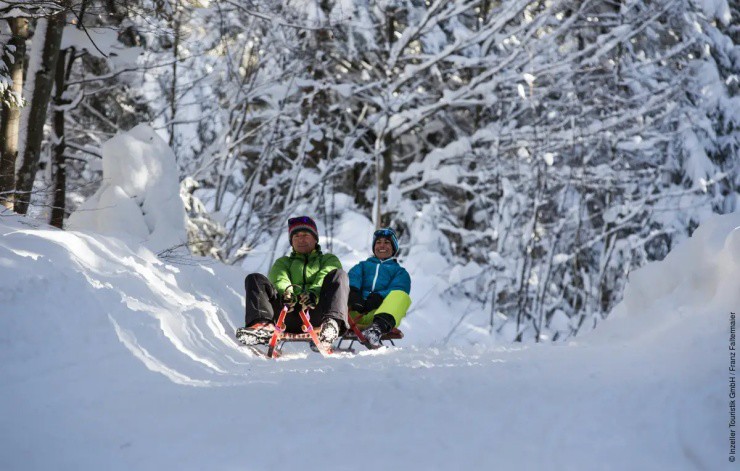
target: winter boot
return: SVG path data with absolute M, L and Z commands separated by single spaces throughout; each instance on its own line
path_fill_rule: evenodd
M 366 346 L 372 349 L 376 349 L 382 346 L 381 340 L 382 336 L 390 331 L 395 325 L 395 319 L 390 314 L 382 313 L 378 313 L 373 317 L 373 322 L 369 327 L 362 331 L 363 336 L 366 338 Z
M 381 339 L 383 334 L 380 327 L 376 323 L 372 323 L 369 327 L 362 331 L 362 335 L 365 337 L 366 341 L 365 345 L 369 348 L 376 349 L 382 346 Z
M 236 334 L 237 340 L 241 343 L 248 346 L 262 344 L 268 344 L 275 330 L 274 325 L 270 322 L 258 322 L 250 326 L 237 329 Z
M 323 349 L 326 350 L 331 350 L 333 344 L 339 335 L 339 326 L 336 320 L 331 318 L 328 318 L 322 322 L 318 337 Z M 319 351 L 312 342 L 310 346 L 313 351 Z

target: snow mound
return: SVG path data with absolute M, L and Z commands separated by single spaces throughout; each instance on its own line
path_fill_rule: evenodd
M 31 358 L 48 368 L 70 354 L 98 357 L 126 351 L 149 370 L 159 373 L 176 384 L 200 385 L 229 383 L 229 378 L 223 374 L 229 369 L 238 375 L 249 356 L 240 351 L 232 335 L 244 310 L 242 294 L 238 291 L 244 280 L 240 270 L 226 266 L 211 267 L 217 263 L 211 259 L 180 258 L 178 265 L 165 262 L 145 247 L 134 247 L 118 238 L 59 230 L 43 225 L 36 228 L 26 226 L 22 218 L 0 218 L 0 265 L 4 273 L 14 276 L 3 276 L 0 303 L 4 306 L 0 334 L 0 350 L 5 358 Z M 11 376 L 31 373 L 16 369 Z
M 72 230 L 86 231 L 132 239 L 136 242 L 145 244 L 149 249 L 158 252 L 182 245 L 187 242 L 185 209 L 179 194 L 178 173 L 174 153 L 151 127 L 141 124 L 127 132 L 118 134 L 103 145 L 103 169 L 104 183 L 96 193 L 86 201 L 69 218 L 67 227 Z
M 591 342 L 617 341 L 626 342 L 635 337 L 652 335 L 677 322 L 689 322 L 699 331 L 715 332 L 729 325 L 726 320 L 730 313 L 740 308 L 740 290 L 737 285 L 740 278 L 740 212 L 731 214 L 710 216 L 694 233 L 691 238 L 674 248 L 663 261 L 650 263 L 630 274 L 622 302 L 612 311 L 605 327 L 585 336 Z

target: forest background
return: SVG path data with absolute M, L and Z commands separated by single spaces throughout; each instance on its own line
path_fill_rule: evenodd
M 0 1 L 0 96 L 0 198 L 5 208 L 64 228 L 68 216 L 102 184 L 101 145 L 117 133 L 147 122 L 163 136 L 176 156 L 188 221 L 189 250 L 232 264 L 243 263 L 257 247 L 284 236 L 286 217 L 301 212 L 317 215 L 331 248 L 334 225 L 349 199 L 353 210 L 399 230 L 402 260 L 413 246 L 438 253 L 451 278 L 444 294 L 486 312 L 489 332 L 513 332 L 510 340 L 565 339 L 600 322 L 620 299 L 629 272 L 649 261 L 661 259 L 711 214 L 737 210 L 740 184 L 740 3 L 726 0 L 565 0 L 561 1 L 327 0 L 67 0 L 63 1 Z

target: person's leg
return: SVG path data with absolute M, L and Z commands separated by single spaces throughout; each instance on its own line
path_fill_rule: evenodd
M 405 316 L 411 304 L 411 299 L 408 294 L 400 290 L 396 290 L 390 292 L 385 298 L 380 306 L 376 310 L 369 313 L 367 317 L 372 316 L 372 321 L 380 326 L 383 333 L 390 331 L 394 327 L 398 327 Z
M 272 284 L 263 274 L 254 273 L 247 276 L 245 280 L 246 300 L 245 326 L 250 326 L 256 323 L 268 321 L 275 322 L 281 308 L 280 302 L 276 288 Z
M 352 315 L 355 322 L 360 329 L 363 329 L 367 327 L 372 324 L 373 320 L 376 310 L 374 310 L 364 314 L 358 313 L 354 311 L 350 312 L 350 315 Z
M 381 316 L 389 326 L 388 330 L 399 326 L 407 311 L 411 304 L 411 299 L 405 292 L 396 290 L 390 292 L 381 305 L 377 309 L 364 314 L 361 314 L 354 311 L 350 313 L 355 321 L 359 328 L 363 329 L 371 325 L 375 319 L 376 315 Z
M 249 274 L 245 280 L 246 300 L 245 327 L 237 329 L 236 336 L 240 343 L 249 346 L 268 343 L 274 332 L 273 324 L 281 308 L 276 289 L 264 275 L 258 274 Z
M 368 316 L 372 315 L 372 324 L 367 328 L 362 331 L 366 341 L 364 344 L 370 348 L 377 348 L 382 345 L 381 340 L 382 336 L 395 327 L 399 326 L 407 311 L 411 303 L 411 299 L 405 292 L 396 290 L 389 293 L 385 298 L 380 306 L 375 311 L 371 311 Z
M 311 324 L 315 326 L 320 326 L 324 320 L 330 318 L 336 320 L 339 326 L 340 332 L 343 332 L 348 326 L 347 318 L 349 289 L 349 282 L 347 273 L 341 269 L 330 271 L 323 281 L 319 297 L 319 302 L 316 308 L 311 314 Z

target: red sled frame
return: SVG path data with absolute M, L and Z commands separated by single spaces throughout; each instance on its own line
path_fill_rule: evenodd
M 324 357 L 339 351 L 354 352 L 351 348 L 356 340 L 368 349 L 374 349 L 368 343 L 352 316 L 348 315 L 350 329 L 340 338 L 336 349 L 332 347 L 325 348 L 319 339 L 316 330 L 310 322 L 309 306 L 302 305 L 298 314 L 302 323 L 302 333 L 290 333 L 286 332 L 285 318 L 293 305 L 286 304 L 281 311 L 276 322 L 274 332 L 268 344 L 267 358 L 278 358 L 284 342 L 301 341 L 313 342 L 316 348 Z M 399 340 L 404 338 L 403 332 L 396 328 L 381 336 L 381 341 L 388 341 L 395 347 L 394 340 Z M 348 349 L 342 349 L 341 344 L 345 341 L 351 341 Z
M 311 341 L 322 355 L 326 356 L 335 352 L 333 348 L 324 348 L 318 337 L 316 331 L 310 322 L 310 316 L 308 312 L 308 306 L 301 305 L 299 313 L 302 323 L 302 333 L 296 334 L 286 332 L 285 319 L 291 306 L 285 305 L 281 311 L 275 326 L 275 330 L 268 344 L 267 358 L 277 358 L 283 343 L 287 341 Z

